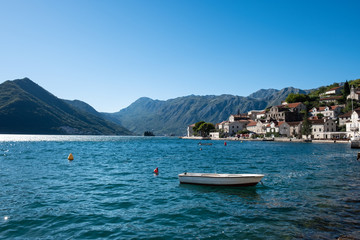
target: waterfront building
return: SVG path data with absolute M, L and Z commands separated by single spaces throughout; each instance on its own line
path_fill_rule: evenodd
M 290 125 L 287 123 L 282 121 L 282 122 L 271 121 L 266 127 L 266 133 L 270 133 L 273 134 L 278 133 L 280 136 L 285 137 L 290 137 Z
M 263 121 L 259 120 L 255 121 L 251 120 L 251 122 L 250 120 L 246 127 L 247 129 L 248 130 L 257 134 L 265 134 L 266 132 L 266 127 L 267 123 Z
M 302 121 L 297 121 L 299 122 L 287 122 L 287 123 L 290 127 L 290 136 L 292 137 L 296 137 L 301 136 L 301 133 Z
M 249 123 L 249 120 L 239 120 L 237 121 L 224 121 L 218 124 L 216 124 L 216 128 L 221 131 L 221 130 L 229 136 L 233 136 L 239 131 L 241 131 L 245 129 L 247 124 Z
M 292 103 L 284 105 L 272 106 L 266 114 L 266 120 L 270 122 L 271 121 L 279 121 L 277 122 L 283 121 L 288 122 L 297 121 L 301 121 L 303 117 L 302 116 L 301 111 L 306 111 L 306 107 L 303 103 L 300 102 L 296 103 Z
M 331 131 L 332 132 L 336 132 L 336 124 L 334 120 L 325 118 L 323 119 L 311 119 L 309 120 L 312 125 L 312 138 L 315 139 L 331 139 L 332 137 Z

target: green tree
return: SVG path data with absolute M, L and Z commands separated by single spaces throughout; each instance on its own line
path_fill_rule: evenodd
M 209 123 L 202 121 L 198 122 L 197 122 L 193 128 L 194 133 L 197 135 L 199 135 L 205 137 L 209 135 L 210 131 L 215 129 L 215 126 L 211 123 Z
M 203 136 L 208 136 L 211 130 L 215 129 L 215 127 L 212 123 L 208 123 L 204 122 L 206 123 L 201 124 L 198 129 L 200 132 L 202 137 Z
M 309 98 L 308 96 L 304 94 L 300 94 L 290 93 L 287 97 L 285 101 L 289 103 L 302 102 L 304 102 L 308 100 Z
M 198 135 L 199 131 L 200 130 L 198 130 L 201 125 L 201 124 L 206 123 L 204 121 L 200 121 L 196 123 L 195 122 L 195 126 L 193 128 L 194 135 Z
M 343 96 L 344 94 L 345 98 L 350 94 L 350 86 L 347 80 L 344 85 L 343 92 Z
M 305 116 L 303 122 L 301 131 L 302 133 L 302 135 L 306 135 L 307 138 L 309 134 L 310 136 L 312 132 L 312 125 L 307 116 Z
M 237 132 L 237 134 L 250 134 L 251 132 L 249 130 L 245 129 L 242 130 Z
M 316 116 L 319 118 L 317 119 L 321 119 L 325 116 L 321 113 L 318 113 Z

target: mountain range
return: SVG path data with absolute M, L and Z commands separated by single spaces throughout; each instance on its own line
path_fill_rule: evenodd
M 27 78 L 5 82 L 0 85 L 0 133 L 44 134 L 88 134 L 92 135 L 96 134 L 115 135 L 132 135 L 130 131 L 119 125 L 109 121 L 98 115 L 89 113 L 92 109 L 81 110 L 81 107 L 72 107 L 78 103 L 75 100 L 73 105 L 69 104 L 65 101 L 58 98 Z
M 307 94 L 311 90 L 302 90 L 289 87 L 281 90 L 271 89 L 262 89 L 246 97 L 230 95 L 219 95 L 197 96 L 193 95 L 171 99 L 165 101 L 155 100 L 144 97 L 139 99 L 126 108 L 116 113 L 104 114 L 104 117 L 121 125 L 127 128 L 135 133 L 140 134 L 147 130 L 154 132 L 157 135 L 185 135 L 187 126 L 202 120 L 207 122 L 218 123 L 228 119 L 231 114 L 243 113 L 252 110 L 262 110 L 270 106 L 279 105 L 291 93 L 300 93 Z
M 193 95 L 175 98 L 164 101 L 141 97 L 129 106 L 115 113 L 100 113 L 88 104 L 79 100 L 64 100 L 58 98 L 27 78 L 0 83 L 0 133 L 56 134 L 91 134 L 114 135 L 129 135 L 133 134 L 140 135 L 149 130 L 156 135 L 185 135 L 187 126 L 202 120 L 208 122 L 217 123 L 228 119 L 230 114 L 242 113 L 251 110 L 261 110 L 273 105 L 278 105 L 291 93 L 302 93 L 307 94 L 311 90 L 302 90 L 290 87 L 281 90 L 271 89 L 262 89 L 246 97 L 230 95 L 216 95 L 199 96 Z

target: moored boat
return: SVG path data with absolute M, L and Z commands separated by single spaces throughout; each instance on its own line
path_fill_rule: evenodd
M 259 183 L 264 176 L 263 174 L 228 174 L 206 173 L 190 173 L 186 172 L 178 175 L 180 183 L 185 184 L 207 185 L 214 186 L 254 186 Z

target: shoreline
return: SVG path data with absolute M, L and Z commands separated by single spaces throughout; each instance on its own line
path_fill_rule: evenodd
M 265 141 L 284 142 L 295 142 L 299 143 L 303 142 L 303 143 L 307 142 L 316 143 L 341 143 L 343 144 L 350 143 L 349 140 L 333 140 L 319 139 L 315 139 L 308 141 L 304 139 L 300 139 L 282 138 L 271 138 L 257 139 L 241 138 L 233 137 L 225 138 L 221 138 L 201 137 L 197 137 L 193 136 L 195 137 L 180 137 L 181 139 L 198 140 L 208 140 L 227 141 Z

